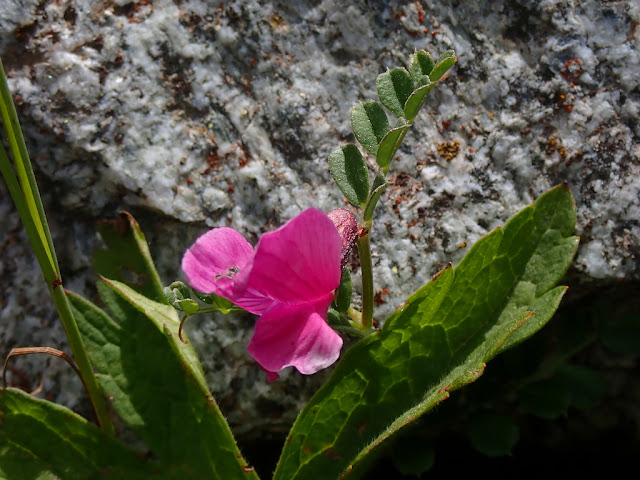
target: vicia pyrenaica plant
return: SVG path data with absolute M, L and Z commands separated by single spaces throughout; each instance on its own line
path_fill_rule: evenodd
M 447 266 L 407 299 L 405 305 L 386 319 L 374 318 L 374 270 L 371 247 L 375 207 L 383 196 L 400 145 L 424 103 L 457 59 L 450 50 L 434 61 L 426 51 L 417 51 L 409 58 L 409 68 L 394 68 L 377 76 L 378 99 L 357 104 L 350 113 L 353 131 L 365 154 L 354 144 L 343 145 L 329 156 L 328 169 L 350 206 L 326 213 L 314 208 L 306 209 L 280 227 L 263 235 L 254 248 L 239 231 L 224 225 L 199 236 L 182 257 L 182 269 L 190 286 L 178 281 L 163 287 L 140 227 L 128 213 L 98 226 L 106 247 L 94 253 L 98 292 L 106 309 L 63 289 L 53 244 L 2 70 L 2 120 L 13 160 L 0 148 L 0 167 L 60 313 L 78 369 L 97 414 L 99 427 L 65 408 L 9 387 L 0 389 L 0 474 L 6 478 L 127 479 L 242 479 L 258 477 L 237 448 L 235 439 L 210 391 L 196 353 L 181 327 L 192 314 L 221 314 L 244 311 L 257 316 L 248 352 L 273 381 L 284 368 L 293 367 L 302 374 L 312 374 L 336 364 L 329 378 L 305 406 L 288 435 L 273 478 L 293 480 L 360 478 L 387 442 L 462 387 L 480 378 L 489 360 L 533 335 L 553 316 L 567 287 L 555 286 L 569 267 L 577 247 L 574 200 L 567 185 L 556 186 L 475 244 L 457 266 Z M 143 461 L 136 450 L 115 437 L 105 397 L 112 411 L 144 444 L 149 453 Z M 357 302 L 352 301 L 351 265 L 359 263 L 362 282 Z M 360 262 L 349 262 L 355 244 Z

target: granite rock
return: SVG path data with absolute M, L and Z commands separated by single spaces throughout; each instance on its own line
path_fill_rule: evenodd
M 612 285 L 640 278 L 640 123 L 640 73 L 639 42 L 640 5 L 633 1 L 398 1 L 337 0 L 278 2 L 243 0 L 214 3 L 198 0 L 167 1 L 7 0 L 0 5 L 0 50 L 41 188 L 68 287 L 95 299 L 90 254 L 98 244 L 94 222 L 124 209 L 134 213 L 143 226 L 165 283 L 180 278 L 179 261 L 185 248 L 208 227 L 226 225 L 236 228 L 252 241 L 311 205 L 328 211 L 345 204 L 328 171 L 327 155 L 352 138 L 349 111 L 354 103 L 374 98 L 376 76 L 386 69 L 405 64 L 414 49 L 425 49 L 435 55 L 453 48 L 460 59 L 428 100 L 392 166 L 391 184 L 378 206 L 373 234 L 374 267 L 380 303 L 376 315 L 381 321 L 447 262 L 457 263 L 474 242 L 553 185 L 567 181 L 576 198 L 581 245 L 570 274 L 571 285 Z M 245 351 L 253 323 L 249 317 L 218 317 L 193 320 L 189 334 L 200 350 L 210 385 L 236 429 L 282 432 L 323 377 L 305 378 L 292 371 L 271 386 Z M 2 356 L 13 346 L 40 345 L 64 346 L 64 336 L 5 188 L 0 183 L 0 340 Z M 85 408 L 79 383 L 63 365 L 50 361 L 45 378 L 45 395 L 79 410 Z M 42 369 L 42 359 L 15 360 L 11 381 L 28 385 Z

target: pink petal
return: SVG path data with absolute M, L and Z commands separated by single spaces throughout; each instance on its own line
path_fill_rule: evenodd
M 338 359 L 343 342 L 340 336 L 326 323 L 325 318 L 328 307 L 332 299 L 332 295 L 329 295 L 317 302 L 298 305 L 276 304 L 268 310 L 258 319 L 253 336 L 247 350 L 265 371 L 274 373 L 288 366 L 293 366 L 302 374 L 312 374 L 331 365 Z
M 253 267 L 250 275 L 248 289 L 258 294 L 286 304 L 298 304 L 315 301 L 333 291 L 339 285 L 341 273 L 340 261 L 342 240 L 335 226 L 325 213 L 316 209 L 307 209 L 277 230 L 263 235 L 256 248 Z
M 213 229 L 198 238 L 192 247 L 187 250 L 182 260 L 182 268 L 190 285 L 195 289 L 204 293 L 214 293 L 224 297 L 235 303 L 243 296 L 253 261 L 254 252 L 252 246 L 234 229 L 226 227 Z

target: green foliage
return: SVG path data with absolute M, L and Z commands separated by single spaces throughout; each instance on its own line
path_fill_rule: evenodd
M 521 402 L 529 412 L 542 418 L 549 419 L 554 419 L 565 413 L 571 402 L 571 395 L 565 384 L 556 378 L 550 378 L 527 384 L 518 390 L 518 394 Z
M 405 104 L 403 115 L 408 122 L 413 122 L 426 98 L 428 94 L 437 83 L 430 83 L 429 77 L 424 77 L 425 81 L 425 85 L 419 87 L 412 93 Z
M 351 304 L 352 292 L 352 286 L 350 270 L 347 267 L 343 268 L 340 284 L 335 294 L 334 303 L 335 308 L 338 312 L 342 313 L 346 313 Z
M 432 70 L 428 74 L 431 81 L 435 82 L 441 79 L 450 67 L 455 63 L 457 59 L 454 52 L 451 50 L 443 52 L 435 63 L 435 65 Z
M 172 283 L 163 289 L 164 295 L 166 300 L 171 306 L 177 310 L 183 311 L 189 315 L 195 313 L 199 310 L 199 305 L 191 299 L 191 291 L 187 285 L 180 281 L 172 282 Z
M 408 71 L 402 67 L 398 67 L 379 75 L 377 79 L 377 90 L 381 103 L 390 111 L 395 115 L 399 117 L 403 116 L 405 104 L 414 90 L 414 83 Z
M 230 313 L 239 309 L 239 308 L 234 306 L 232 302 L 226 299 L 215 294 L 207 294 L 203 293 L 193 290 L 194 295 L 201 301 L 206 304 L 212 305 L 216 310 L 224 314 Z
M 0 59 L 0 116 L 5 134 L 0 140 L 0 173 L 6 183 L 43 274 L 48 289 L 50 293 L 62 324 L 71 350 L 99 423 L 105 431 L 113 432 L 113 427 L 110 420 L 102 393 L 94 377 L 86 350 L 70 309 L 70 305 L 62 287 L 61 274 L 54 246 L 36 181 L 13 100 L 9 90 L 3 65 Z M 4 146 L 5 139 L 9 147 L 13 160 L 13 166 Z
M 276 479 L 312 479 L 346 477 L 360 473 L 361 462 L 388 438 L 447 398 L 451 392 L 477 379 L 483 372 L 485 365 L 494 355 L 533 334 L 551 318 L 565 291 L 565 287 L 553 287 L 566 270 L 577 248 L 578 239 L 572 235 L 575 223 L 575 209 L 571 192 L 564 184 L 544 194 L 531 206 L 518 213 L 501 229 L 495 230 L 473 246 L 458 267 L 445 269 L 408 299 L 407 304 L 388 319 L 380 333 L 370 335 L 346 353 L 329 380 L 305 407 L 291 430 L 275 474 Z M 560 251 L 566 257 L 556 264 L 549 257 L 559 261 Z
M 377 150 L 380 143 L 389 130 L 389 125 L 387 117 L 381 106 L 375 101 L 372 100 L 367 102 L 358 104 L 353 107 L 351 114 L 351 123 L 356 138 L 370 154 L 376 155 Z
M 206 384 L 203 372 L 191 345 L 182 343 L 177 336 L 179 322 L 176 311 L 166 303 L 159 278 L 151 260 L 144 237 L 134 219 L 126 215 L 116 224 L 104 223 L 99 230 L 108 248 L 95 253 L 96 270 L 104 279 L 98 283 L 99 291 L 113 318 L 89 302 L 76 295 L 71 296 L 75 315 L 86 343 L 100 383 L 112 402 L 113 408 L 152 450 L 165 470 L 174 478 L 256 478 L 254 473 L 245 471 L 247 467 L 235 444 L 233 437 Z
M 345 197 L 355 206 L 361 206 L 365 204 L 369 193 L 369 183 L 368 170 L 365 161 L 357 147 L 351 144 L 349 144 L 331 153 L 329 157 L 330 171 L 336 183 Z
M 392 128 L 385 112 L 377 101 L 372 100 L 354 105 L 351 114 L 351 123 L 354 134 L 359 143 L 374 157 L 382 175 L 386 174 L 404 138 L 420 110 L 428 95 L 445 73 L 457 60 L 452 50 L 442 54 L 435 63 L 427 52 L 420 50 L 410 56 L 410 72 L 401 67 L 394 68 L 377 76 L 377 91 L 381 104 L 399 119 Z M 382 190 L 375 191 L 379 185 L 373 186 L 370 192 L 366 164 L 361 153 L 355 145 L 348 145 L 331 153 L 329 160 L 331 173 L 336 183 L 349 202 L 366 210 L 365 219 L 370 221 L 373 210 Z
M 433 447 L 430 443 L 425 443 L 422 439 L 411 436 L 404 436 L 399 439 L 393 447 L 392 455 L 391 457 L 394 465 L 397 470 L 404 475 L 419 475 L 427 471 L 432 468 L 435 462 L 435 452 Z
M 376 160 L 377 164 L 386 172 L 388 169 L 391 162 L 410 126 L 411 125 L 403 125 L 389 131 L 382 140 L 377 151 Z
M 419 50 L 410 56 L 410 72 L 415 82 L 419 84 L 421 79 L 429 76 L 435 65 L 435 64 L 429 53 L 423 50 Z
M 604 377 L 601 373 L 579 365 L 563 364 L 560 368 L 557 375 L 560 381 L 564 383 L 571 397 L 571 405 L 581 410 L 586 411 L 591 410 L 603 397 L 607 389 L 607 383 Z
M 614 319 L 604 326 L 602 334 L 602 341 L 605 346 L 612 351 L 618 353 L 623 354 L 640 353 L 640 315 L 629 314 Z
M 480 412 L 472 417 L 468 426 L 468 434 L 474 448 L 480 452 L 490 457 L 499 457 L 509 454 L 518 441 L 519 437 L 518 429 L 511 419 L 503 415 L 492 412 Z
M 135 452 L 116 439 L 66 408 L 48 401 L 35 399 L 23 391 L 9 388 L 0 391 L 0 478 L 15 480 L 22 479 L 62 479 L 69 480 L 114 479 L 140 480 L 153 478 L 158 480 L 171 478 L 159 471 L 158 466 L 152 462 L 143 463 Z

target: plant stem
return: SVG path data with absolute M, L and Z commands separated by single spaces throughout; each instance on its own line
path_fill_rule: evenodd
M 15 108 L 8 87 L 4 70 L 0 60 L 0 112 L 4 128 L 15 165 L 15 174 L 4 148 L 0 148 L 0 171 L 6 182 L 37 258 L 64 329 L 74 358 L 81 373 L 82 380 L 86 388 L 98 421 L 104 430 L 110 433 L 115 433 L 107 410 L 105 400 L 90 363 L 87 352 L 63 287 L 58 263 L 46 218 Z
M 49 285 L 49 289 L 67 337 L 68 342 L 84 383 L 96 416 L 98 424 L 108 433 L 114 434 L 114 428 L 110 418 L 102 391 L 94 374 L 86 349 L 76 322 L 71 309 L 69 301 L 61 282 L 58 286 Z
M 362 325 L 366 328 L 371 328 L 373 321 L 374 299 L 374 293 L 373 274 L 370 244 L 370 236 L 369 229 L 366 229 L 364 234 L 357 240 L 357 246 L 361 265 L 362 279 Z

